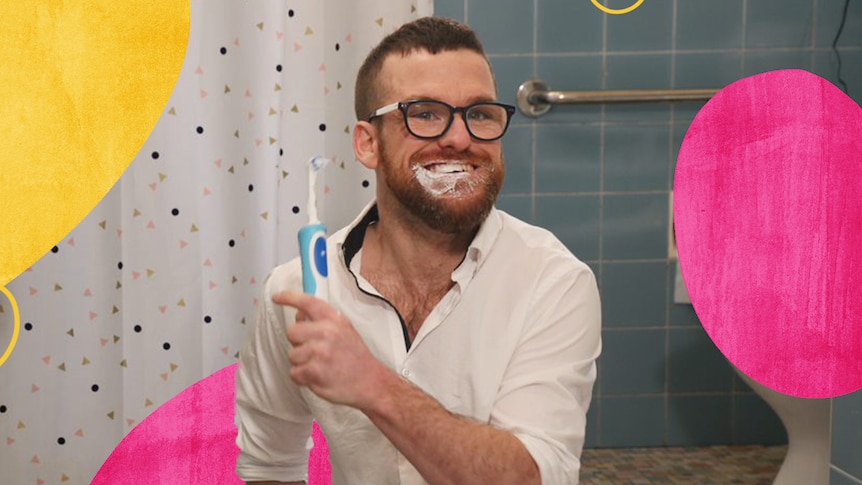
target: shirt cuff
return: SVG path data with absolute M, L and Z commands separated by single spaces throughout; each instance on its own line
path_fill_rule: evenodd
M 278 481 L 282 482 L 303 481 L 308 482 L 308 466 L 307 462 L 293 465 L 274 465 L 257 461 L 247 455 L 240 453 L 237 459 L 236 470 L 238 477 L 246 482 L 265 481 Z
M 580 458 L 567 451 L 560 445 L 555 445 L 545 440 L 532 435 L 517 432 L 513 435 L 521 441 L 537 465 L 543 485 L 575 485 L 579 484 Z

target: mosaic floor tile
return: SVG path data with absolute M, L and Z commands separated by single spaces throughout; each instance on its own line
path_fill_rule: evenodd
M 661 484 L 684 485 L 770 485 L 778 471 L 786 452 L 786 446 L 715 446 L 692 448 L 677 447 L 584 449 L 582 459 L 581 485 L 644 485 Z

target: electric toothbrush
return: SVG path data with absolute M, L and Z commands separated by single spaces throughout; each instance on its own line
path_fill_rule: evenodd
M 318 218 L 316 198 L 316 183 L 317 173 L 330 161 L 326 158 L 314 156 L 309 160 L 308 173 L 308 223 L 299 230 L 298 235 L 302 272 L 303 292 L 328 301 L 328 277 L 326 235 L 326 227 Z

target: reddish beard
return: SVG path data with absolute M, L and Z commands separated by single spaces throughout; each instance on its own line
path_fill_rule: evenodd
M 501 188 L 505 172 L 503 164 L 496 168 L 488 157 L 444 149 L 434 153 L 411 157 L 409 166 L 401 166 L 388 152 L 386 144 L 381 139 L 382 170 L 383 180 L 377 182 L 386 186 L 398 202 L 410 213 L 434 230 L 452 234 L 475 230 L 485 219 L 493 207 Z M 430 160 L 462 161 L 482 169 L 484 173 L 478 184 L 470 184 L 468 191 L 461 187 L 457 194 L 433 194 L 416 179 L 414 167 Z

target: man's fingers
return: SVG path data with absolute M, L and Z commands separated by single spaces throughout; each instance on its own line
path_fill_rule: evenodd
M 328 328 L 328 322 L 320 322 L 320 325 L 311 325 L 305 324 L 291 325 L 287 328 L 286 333 L 288 341 L 294 346 L 298 346 L 303 345 L 311 341 L 320 340 L 324 340 L 331 337 L 332 333 Z
M 303 313 L 312 320 L 332 319 L 338 316 L 340 313 L 326 302 L 311 295 L 289 291 L 283 291 L 272 296 L 272 301 L 279 305 L 289 306 L 295 308 L 301 313 Z
M 290 349 L 287 353 L 288 359 L 292 366 L 297 366 L 302 365 L 308 362 L 311 358 L 313 354 L 312 350 L 309 346 L 305 345 L 306 346 L 301 346 Z

